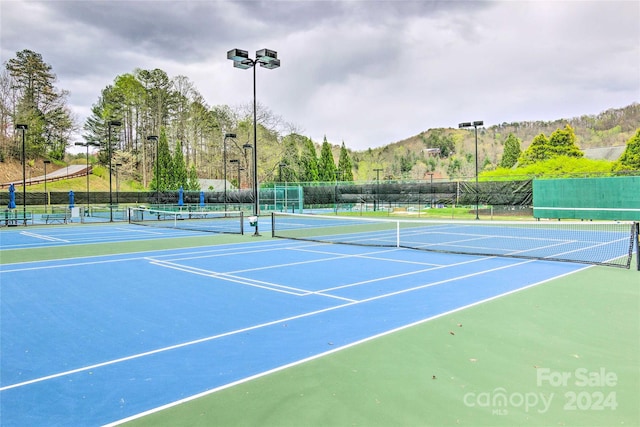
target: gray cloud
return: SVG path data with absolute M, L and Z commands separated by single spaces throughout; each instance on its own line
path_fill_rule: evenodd
M 483 120 L 488 124 L 525 120 L 546 120 L 594 113 L 640 101 L 640 3 L 633 1 L 520 1 L 516 2 L 420 1 L 57 1 L 10 1 L 1 3 L 1 53 L 3 63 L 24 48 L 40 52 L 59 78 L 59 87 L 71 91 L 71 106 L 82 120 L 105 86 L 118 75 L 138 69 L 162 68 L 171 76 L 183 75 L 191 79 L 210 105 L 237 105 L 251 101 L 251 72 L 233 69 L 225 54 L 231 47 L 254 51 L 266 47 L 277 50 L 283 66 L 277 70 L 258 70 L 258 101 L 302 129 L 317 142 L 326 134 L 330 141 L 358 149 L 386 144 L 434 127 L 449 127 L 466 120 Z

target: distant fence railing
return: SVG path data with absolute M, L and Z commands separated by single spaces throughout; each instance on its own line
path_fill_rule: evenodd
M 58 176 L 54 175 L 45 177 L 41 176 L 33 178 L 29 178 L 25 180 L 26 186 L 36 185 L 47 182 L 52 182 L 69 179 L 86 176 L 87 175 L 86 168 L 76 172 Z M 12 184 L 18 186 L 22 186 L 22 180 L 19 180 L 6 183 L 0 183 L 0 189 L 8 188 Z M 89 172 L 89 174 L 91 170 L 91 166 Z

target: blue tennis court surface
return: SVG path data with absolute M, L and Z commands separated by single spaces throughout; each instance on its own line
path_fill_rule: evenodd
M 21 249 L 37 247 L 62 246 L 72 244 L 81 244 L 104 243 L 128 241 L 149 240 L 163 238 L 188 237 L 196 235 L 193 231 L 174 228 L 156 228 L 136 226 L 126 224 L 116 223 L 112 225 L 102 225 L 38 227 L 22 227 L 15 229 L 3 230 L 0 236 L 0 241 L 3 249 Z M 216 233 L 208 233 L 213 237 Z
M 1 265 L 1 422 L 2 426 L 100 425 L 117 422 L 174 402 L 211 391 L 446 313 L 584 268 L 577 264 L 421 252 L 397 248 L 377 248 L 276 240 L 253 241 L 238 244 Z M 22 247 L 77 243 L 84 238 L 95 242 L 142 238 L 147 233 L 180 233 L 175 230 L 141 229 L 134 237 L 128 227 L 97 227 L 94 235 L 88 227 L 47 229 L 46 235 L 65 242 L 20 234 L 2 233 L 2 247 Z

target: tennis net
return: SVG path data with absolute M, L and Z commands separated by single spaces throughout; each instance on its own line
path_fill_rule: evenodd
M 638 224 L 629 222 L 525 221 L 400 220 L 301 214 L 289 214 L 274 212 L 272 216 L 272 237 L 323 242 L 370 246 L 407 248 L 429 251 L 486 256 L 495 256 L 530 259 L 539 259 L 614 266 L 625 268 L 630 268 L 635 241 L 637 246 Z
M 244 234 L 244 218 L 243 211 L 166 211 L 153 209 L 139 208 L 129 208 L 129 223 L 134 224 L 153 227 L 182 229 L 196 231 L 237 234 Z

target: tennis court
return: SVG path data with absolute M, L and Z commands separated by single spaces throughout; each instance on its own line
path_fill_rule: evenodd
M 125 225 L 101 225 L 2 230 L 1 369 L 1 425 L 101 425 L 132 420 L 185 401 L 244 386 L 271 373 L 300 366 L 357 348 L 393 331 L 393 336 L 427 320 L 443 318 L 586 269 L 582 263 L 421 251 L 398 247 L 347 245 L 287 239 L 257 238 Z M 41 251 L 48 255 L 22 263 L 13 261 L 16 256 Z M 466 394 L 461 390 L 457 401 L 461 405 Z M 451 327 L 450 338 L 461 330 Z M 356 358 L 349 363 L 359 370 Z M 232 424 L 243 424 L 241 416 Z M 608 367 L 623 372 L 624 367 Z M 163 424 L 155 417 L 153 424 Z

